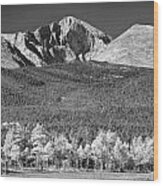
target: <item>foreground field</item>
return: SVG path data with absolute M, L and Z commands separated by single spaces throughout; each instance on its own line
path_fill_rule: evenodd
M 11 173 L 6 176 L 13 177 L 19 177 L 36 178 L 54 178 L 71 179 L 96 179 L 113 180 L 129 180 L 152 181 L 153 179 L 153 173 L 145 173 L 147 174 L 139 173 L 118 173 L 102 172 L 98 171 L 100 172 L 46 172 L 42 173 L 34 172 L 14 173 Z

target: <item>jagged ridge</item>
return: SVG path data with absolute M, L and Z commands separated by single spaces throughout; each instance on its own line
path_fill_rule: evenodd
M 40 27 L 33 32 L 28 31 L 26 32 L 20 32 L 12 34 L 2 34 L 1 38 L 2 38 L 3 42 L 2 49 L 5 45 L 8 49 L 8 53 L 9 51 L 11 55 L 7 55 L 3 54 L 3 58 L 2 67 L 15 68 L 19 66 L 25 66 L 30 65 L 41 66 L 49 64 L 56 62 L 69 62 L 74 61 L 77 57 L 81 60 L 88 60 L 92 58 L 90 57 L 100 49 L 104 49 L 111 41 L 111 37 L 87 23 L 84 22 L 71 16 L 63 18 L 59 23 L 54 22 L 48 25 Z M 12 65 L 8 65 L 8 61 L 12 59 Z M 2 50 L 2 53 L 5 53 L 6 50 Z M 80 46 L 76 46 L 78 42 Z M 10 56 L 9 59 L 6 58 Z
M 1 39 L 2 37 L 2 67 L 7 68 L 15 68 L 23 66 L 33 65 L 37 67 L 54 63 L 62 62 L 73 62 L 77 59 L 81 61 L 88 61 L 92 60 L 100 62 L 107 62 L 117 64 L 121 64 L 134 66 L 143 67 L 153 68 L 153 55 L 154 51 L 153 42 L 153 26 L 136 24 L 131 27 L 117 38 L 111 42 L 111 37 L 87 23 L 71 16 L 65 17 L 57 23 L 53 21 L 51 24 L 40 27 L 33 32 L 28 31 L 24 33 L 20 32 L 12 34 L 2 34 Z

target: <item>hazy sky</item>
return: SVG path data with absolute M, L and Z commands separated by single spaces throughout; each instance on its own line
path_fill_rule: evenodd
M 154 5 L 153 1 L 149 2 L 145 2 L 115 3 L 105 3 L 69 4 L 55 4 L 33 5 L 3 5 L 1 8 L 2 18 L 1 16 L 2 29 L 1 27 L 2 32 L 12 32 L 29 30 L 33 30 L 42 25 L 47 24 L 53 21 L 57 21 L 68 15 L 74 16 L 87 22 L 96 27 L 109 34 L 114 38 L 116 37 L 125 30 L 132 25 L 137 23 L 144 24 L 153 24 L 154 20 L 153 13 Z

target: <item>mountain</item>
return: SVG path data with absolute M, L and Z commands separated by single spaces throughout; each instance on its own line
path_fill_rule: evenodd
M 9 44 L 2 36 L 1 39 L 1 66 L 5 68 L 9 68 L 11 69 L 18 68 L 19 66 L 19 64 L 14 61 L 13 56 L 9 48 Z
M 65 17 L 57 23 L 53 22 L 48 25 L 42 26 L 32 32 L 31 31 L 21 32 L 10 34 L 2 34 L 1 37 L 2 42 L 1 43 L 2 60 L 1 65 L 5 68 L 16 68 L 24 66 L 35 66 L 39 67 L 55 63 L 68 63 L 78 61 L 89 61 L 104 62 L 116 64 L 120 64 L 132 66 L 141 67 L 153 68 L 154 47 L 153 38 L 154 31 L 153 26 L 147 25 L 142 25 L 136 24 L 131 27 L 117 38 L 112 40 L 111 36 L 104 33 L 98 29 L 83 21 L 71 16 Z
M 121 64 L 135 66 L 140 67 L 144 67 L 153 68 L 154 52 L 154 41 L 153 43 L 154 35 L 154 31 L 153 26 L 147 25 L 141 25 L 138 24 L 134 25 L 121 35 L 110 43 L 106 49 L 100 53 L 97 53 L 92 59 L 99 61 L 105 61 L 116 64 Z
M 11 34 L 2 34 L 1 39 L 1 108 L 2 122 L 8 121 L 17 121 L 25 126 L 28 122 L 32 125 L 37 122 L 43 123 L 49 131 L 53 133 L 58 129 L 62 131 L 69 128 L 75 131 L 85 131 L 87 126 L 90 136 L 96 131 L 103 129 L 117 131 L 124 140 L 128 135 L 144 135 L 147 131 L 153 136 L 153 120 L 154 112 L 153 101 L 154 95 L 153 69 L 151 69 L 153 62 L 153 27 L 142 25 L 134 25 L 116 39 L 111 42 L 111 37 L 97 29 L 86 23 L 73 17 L 66 17 L 57 23 L 53 23 L 40 27 L 32 32 L 30 31 Z M 90 62 L 77 62 L 84 60 Z
M 2 67 L 7 68 L 15 68 L 23 66 L 37 66 L 37 67 L 46 65 L 51 64 L 55 62 L 70 62 L 75 60 L 76 58 L 80 60 L 87 60 L 91 58 L 99 49 L 103 49 L 111 42 L 111 37 L 99 30 L 85 22 L 70 16 L 63 18 L 59 23 L 53 22 L 51 24 L 40 27 L 33 32 L 29 31 L 10 34 L 1 34 L 2 62 Z

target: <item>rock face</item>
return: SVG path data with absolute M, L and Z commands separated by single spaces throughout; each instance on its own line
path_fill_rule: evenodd
M 153 68 L 154 47 L 153 38 L 153 26 L 145 25 L 134 25 L 116 39 L 112 41 L 111 37 L 99 30 L 85 22 L 70 16 L 64 18 L 57 23 L 53 21 L 51 24 L 40 27 L 32 32 L 28 31 L 24 33 L 20 32 L 12 34 L 2 34 L 1 37 L 2 42 L 1 43 L 1 66 L 5 68 L 16 68 L 26 66 L 36 66 L 38 67 L 55 63 L 66 63 L 75 62 L 76 59 L 82 61 L 88 61 L 92 60 L 100 62 L 105 62 L 117 64 L 121 64 L 134 66 L 141 67 Z
M 12 69 L 20 67 L 18 66 L 20 65 L 16 62 L 15 61 L 13 58 L 13 56 L 11 52 L 10 46 L 10 42 L 9 44 L 2 36 L 1 39 L 1 66 L 5 68 L 9 68 Z
M 1 51 L 2 53 L 1 66 L 5 68 L 16 68 L 24 66 L 37 66 L 37 67 L 54 63 L 63 62 L 71 62 L 76 59 L 83 60 L 90 60 L 99 50 L 103 50 L 107 47 L 112 38 L 101 31 L 82 21 L 73 17 L 69 16 L 64 18 L 58 23 L 52 22 L 54 23 L 40 27 L 33 32 L 28 31 L 26 32 L 20 32 L 12 34 L 1 34 Z
M 110 43 L 110 45 L 108 45 L 106 49 L 98 53 L 96 53 L 92 59 L 99 61 L 105 61 L 116 64 L 121 64 L 134 66 L 141 67 L 153 68 L 154 52 L 154 40 L 153 42 L 154 37 L 154 33 L 153 26 L 145 25 L 141 25 L 135 24 L 137 25 L 134 25 L 121 35 Z

